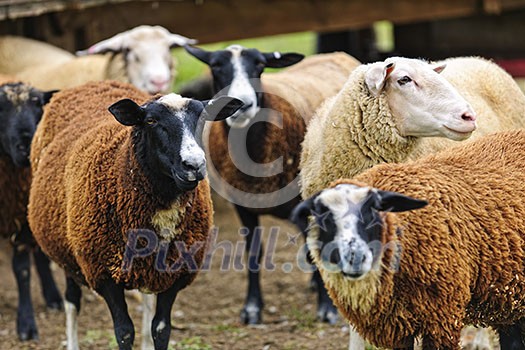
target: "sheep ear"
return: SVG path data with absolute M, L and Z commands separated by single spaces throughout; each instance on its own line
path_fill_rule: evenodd
M 365 82 L 369 90 L 374 96 L 378 96 L 385 84 L 388 78 L 394 69 L 396 64 L 392 62 L 385 65 L 385 63 L 383 62 L 372 64 L 365 74 Z
M 130 99 L 123 99 L 111 105 L 108 109 L 111 114 L 115 117 L 118 122 L 126 126 L 132 126 L 141 124 L 144 120 L 146 113 L 143 108 Z
M 309 217 L 312 213 L 312 210 L 314 206 L 314 201 L 318 194 L 315 195 L 300 203 L 294 208 L 291 214 L 289 219 L 300 229 L 303 234 L 306 234 L 308 229 L 309 223 Z
M 120 52 L 124 50 L 125 46 L 125 36 L 126 32 L 120 33 L 108 39 L 99 42 L 93 45 L 86 50 L 81 50 L 76 52 L 76 56 L 83 56 L 87 55 L 104 53 L 109 52 Z
M 42 92 L 41 100 L 41 104 L 44 105 L 45 105 L 50 102 L 51 98 L 53 95 L 54 94 L 60 90 L 49 90 L 51 91 L 46 91 Z
M 421 200 L 406 196 L 399 193 L 387 191 L 378 190 L 374 190 L 377 195 L 376 202 L 374 208 L 380 211 L 400 212 L 418 209 L 425 206 L 429 203 L 425 200 Z
M 272 53 L 262 53 L 267 62 L 265 67 L 276 68 L 282 68 L 290 66 L 299 62 L 304 58 L 304 55 L 297 53 L 281 53 L 276 51 Z
M 192 45 L 197 44 L 198 41 L 194 39 L 188 38 L 184 36 L 177 34 L 170 33 L 168 37 L 169 44 L 171 48 L 188 45 Z
M 184 45 L 184 49 L 191 55 L 203 62 L 207 64 L 209 64 L 212 52 L 196 47 L 187 45 Z
M 438 73 L 438 74 L 442 72 L 446 67 L 447 66 L 446 63 L 442 63 L 444 64 L 436 65 L 432 67 L 434 71 Z
M 212 121 L 218 121 L 223 120 L 235 114 L 238 110 L 244 106 L 244 102 L 238 99 L 232 97 L 226 96 L 222 96 L 215 99 L 204 101 L 202 101 L 205 109 L 203 115 L 205 120 Z

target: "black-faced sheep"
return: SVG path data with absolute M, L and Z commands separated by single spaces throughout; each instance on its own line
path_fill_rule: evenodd
M 63 55 L 70 55 L 69 60 L 61 57 L 54 62 L 46 58 L 46 54 L 55 57 L 59 54 L 54 51 L 64 51 L 47 44 L 22 38 L 17 42 L 12 39 L 1 46 L 10 53 L 13 51 L 9 44 L 18 49 L 10 59 L 16 61 L 20 55 L 22 62 L 28 63 L 24 68 L 20 62 L 16 67 L 19 71 L 11 71 L 10 73 L 40 89 L 61 89 L 73 87 L 92 81 L 97 81 L 110 79 L 131 83 L 140 89 L 152 94 L 170 91 L 176 74 L 170 48 L 195 43 L 196 41 L 177 34 L 173 34 L 161 26 L 149 26 L 143 25 L 121 33 L 95 44 L 88 49 L 77 53 L 80 57 L 76 57 L 65 51 Z M 33 61 L 24 59 L 30 51 L 34 57 Z
M 49 100 L 53 92 L 42 92 L 16 80 L 5 76 L 0 76 L 0 83 L 0 139 L 0 238 L 11 238 L 14 252 L 12 264 L 18 287 L 19 302 L 17 314 L 17 334 L 21 340 L 38 339 L 38 333 L 31 300 L 30 285 L 30 256 L 33 252 L 41 282 L 44 298 L 49 308 L 58 309 L 62 307 L 62 299 L 58 291 L 49 267 L 49 261 L 36 245 L 27 222 L 27 208 L 31 178 L 31 172 L 29 166 L 29 151 L 32 138 L 43 112 L 43 107 Z
M 128 84 L 113 82 L 91 83 L 57 93 L 48 107 L 35 135 L 31 151 L 33 178 L 29 206 L 29 221 L 35 237 L 45 253 L 67 271 L 66 309 L 69 349 L 76 349 L 76 314 L 80 307 L 80 283 L 97 291 L 105 300 L 112 314 L 116 338 L 120 349 L 131 349 L 134 339 L 134 330 L 124 297 L 124 289 L 137 289 L 158 295 L 155 317 L 150 327 L 156 349 L 167 349 L 171 329 L 170 314 L 177 293 L 194 280 L 205 253 L 208 234 L 212 221 L 212 209 L 208 183 L 205 177 L 205 155 L 195 138 L 205 120 L 225 119 L 242 107 L 241 101 L 223 96 L 208 103 L 183 98 L 175 94 L 154 98 Z M 136 255 L 146 241 L 153 244 L 149 255 Z
M 330 292 L 339 309 L 362 336 L 375 345 L 397 349 L 413 349 L 415 336 L 422 336 L 423 350 L 458 349 L 461 329 L 466 324 L 491 326 L 499 331 L 503 349 L 525 349 L 515 330 L 523 329 L 525 310 L 525 204 L 525 131 L 509 131 L 488 136 L 419 160 L 406 163 L 378 165 L 349 180 L 339 180 L 299 205 L 294 211 L 294 220 L 303 231 L 309 224 L 308 246 Z
M 336 94 L 342 87 L 352 69 L 360 63 L 344 53 L 337 53 L 311 56 L 302 61 L 303 55 L 291 53 L 262 53 L 255 49 L 248 49 L 235 44 L 226 49 L 212 52 L 193 47 L 185 47 L 188 52 L 211 67 L 215 92 L 239 98 L 245 102 L 245 108 L 224 122 L 212 125 L 205 140 L 211 161 L 209 165 L 210 178 L 214 189 L 234 203 L 242 223 L 248 230 L 245 244 L 249 254 L 248 269 L 248 293 L 241 314 L 241 322 L 251 324 L 260 323 L 263 304 L 260 282 L 259 264 L 262 254 L 261 239 L 254 230 L 259 224 L 259 214 L 269 214 L 281 218 L 287 218 L 299 200 L 299 195 L 297 182 L 300 148 L 307 125 L 316 108 L 327 98 Z M 322 296 L 319 307 L 321 320 L 333 321 L 337 314 L 329 298 Z M 265 67 L 279 68 L 291 66 L 276 74 L 262 74 Z

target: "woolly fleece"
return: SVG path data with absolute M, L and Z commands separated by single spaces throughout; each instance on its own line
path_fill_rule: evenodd
M 319 251 L 314 250 L 313 254 L 331 296 L 340 310 L 362 336 L 376 346 L 399 348 L 412 343 L 414 336 L 423 335 L 423 350 L 438 349 L 459 349 L 460 332 L 465 323 L 502 329 L 525 317 L 525 202 L 525 131 L 513 131 L 490 135 L 432 156 L 402 164 L 382 164 L 366 171 L 352 180 L 339 180 L 331 185 L 349 183 L 403 193 L 430 202 L 425 208 L 403 213 L 385 213 L 385 228 L 383 232 L 383 243 L 392 247 L 401 246 L 400 252 L 395 249 L 384 249 L 380 271 L 356 282 L 344 279 L 340 273 L 328 273 L 319 262 Z M 400 256 L 400 266 L 397 272 L 390 268 Z M 370 304 L 369 308 L 362 309 L 363 298 Z
M 323 188 L 336 179 L 352 177 L 377 164 L 387 162 L 401 162 L 421 157 L 458 144 L 458 142 L 443 138 L 427 138 L 405 137 L 399 134 L 384 93 L 375 98 L 369 92 L 364 81 L 364 76 L 367 66 L 363 65 L 354 70 L 340 93 L 323 104 L 316 113 L 309 126 L 302 145 L 301 162 L 301 189 L 303 198 L 307 198 Z M 513 79 L 499 66 L 484 59 L 472 57 L 446 59 L 447 66 L 441 74 L 447 79 L 472 106 L 478 117 L 478 128 L 471 137 L 476 138 L 494 132 L 525 127 L 525 97 Z
M 177 240 L 185 243 L 189 249 L 197 241 L 204 245 L 193 257 L 199 267 L 202 261 L 213 213 L 207 181 L 203 179 L 195 189 L 182 195 L 174 202 L 168 203 L 160 197 L 138 165 L 133 146 L 132 135 L 133 128 L 120 125 L 107 110 L 108 106 L 122 98 L 130 98 L 139 103 L 144 103 L 152 97 L 128 84 L 116 82 L 100 82 L 62 91 L 56 94 L 45 112 L 34 138 L 31 153 L 34 178 L 29 203 L 29 222 L 37 241 L 45 252 L 79 282 L 96 289 L 101 281 L 111 278 L 117 283 L 123 283 L 126 288 L 156 293 L 164 291 L 180 278 L 187 276 L 190 284 L 197 272 L 188 270 L 186 264 L 176 271 L 166 273 L 155 268 L 156 254 L 134 260 L 129 273 L 122 269 L 123 255 L 130 230 L 145 229 L 154 231 L 160 238 L 164 233 L 175 234 Z M 179 258 L 179 252 L 171 241 L 164 264 L 170 268 Z

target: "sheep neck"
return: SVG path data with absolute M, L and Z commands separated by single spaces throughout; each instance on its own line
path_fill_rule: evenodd
M 330 114 L 333 118 L 332 127 L 337 128 L 343 128 L 348 130 L 347 135 L 349 142 L 354 143 L 364 157 L 371 160 L 375 163 L 403 162 L 417 145 L 418 138 L 412 137 L 405 137 L 399 134 L 394 116 L 392 114 L 384 92 L 377 97 L 372 96 L 366 85 L 364 77 L 365 69 L 358 69 L 351 76 L 335 100 Z M 340 116 L 352 116 L 345 118 Z

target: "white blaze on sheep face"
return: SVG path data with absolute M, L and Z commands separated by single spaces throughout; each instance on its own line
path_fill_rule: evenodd
M 260 107 L 258 101 L 257 93 L 251 83 L 247 71 L 246 63 L 244 62 L 243 57 L 244 47 L 237 45 L 232 45 L 227 48 L 231 53 L 231 64 L 233 71 L 232 80 L 227 92 L 227 95 L 237 98 L 243 101 L 247 107 L 236 113 L 233 117 L 226 120 L 226 121 L 230 127 L 241 128 L 246 127 L 259 111 Z
M 447 80 L 439 74 L 447 66 L 443 65 L 436 66 L 420 60 L 397 57 L 391 57 L 384 61 L 371 64 L 365 76 L 366 83 L 371 93 L 377 96 L 384 93 L 393 116 L 399 129 L 400 134 L 404 136 L 429 137 L 435 136 L 444 137 L 454 140 L 463 140 L 469 137 L 476 128 L 476 116 L 471 106 Z
M 352 185 L 339 185 L 334 188 L 323 191 L 316 199 L 316 207 L 324 208 L 326 209 L 323 219 L 319 222 L 321 233 L 321 241 L 326 241 L 320 257 L 327 258 L 332 264 L 337 264 L 344 276 L 353 279 L 359 279 L 365 276 L 373 267 L 375 261 L 373 247 L 380 241 L 381 225 L 377 227 L 368 227 L 372 224 L 379 224 L 379 222 L 366 222 L 368 216 L 365 211 L 370 210 L 371 204 L 370 188 L 363 188 Z M 327 243 L 330 239 L 323 239 L 323 235 L 331 236 L 332 242 Z

